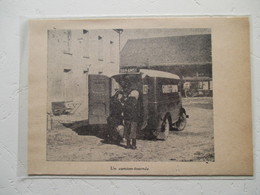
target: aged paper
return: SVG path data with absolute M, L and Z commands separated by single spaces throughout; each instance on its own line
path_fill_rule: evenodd
M 248 17 L 220 17 L 190 18 L 137 18 L 70 20 L 31 20 L 29 32 L 29 120 L 28 175 L 126 175 L 161 176 L 196 175 L 242 175 L 246 176 L 253 175 L 253 161 L 251 107 L 249 21 Z M 112 110 L 117 111 L 122 105 L 122 119 L 115 127 L 115 132 L 109 132 Z M 127 106 L 130 98 L 136 98 L 140 105 L 129 118 Z M 111 96 L 118 97 L 119 90 L 122 95 L 122 104 L 112 108 Z M 133 131 L 128 135 L 127 128 L 134 127 L 134 121 L 138 119 L 137 132 Z M 118 136 L 119 140 L 113 138 L 114 134 Z

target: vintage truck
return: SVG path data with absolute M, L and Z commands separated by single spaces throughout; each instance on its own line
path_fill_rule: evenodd
M 118 90 L 122 90 L 125 94 L 129 94 L 131 90 L 138 90 L 140 95 L 139 100 L 141 104 L 141 110 L 140 129 L 149 133 L 159 139 L 166 140 L 169 134 L 169 131 L 174 129 L 180 131 L 184 129 L 186 125 L 188 116 L 185 109 L 183 108 L 182 103 L 181 90 L 182 84 L 179 76 L 171 73 L 146 69 L 141 69 L 135 73 L 125 73 L 117 74 L 111 77 L 108 77 L 104 75 L 89 75 L 88 86 L 89 84 L 89 124 L 106 124 L 109 113 L 109 107 L 110 97 Z

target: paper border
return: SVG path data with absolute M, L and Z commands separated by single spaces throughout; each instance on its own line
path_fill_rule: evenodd
M 34 20 L 30 21 L 29 38 L 29 117 L 28 159 L 29 163 L 28 170 L 28 175 L 141 175 L 145 176 L 198 175 L 241 175 L 248 176 L 253 174 L 252 124 L 251 113 L 251 89 L 250 66 L 249 24 L 248 17 L 218 17 L 190 18 L 131 18 L 111 19 L 65 20 Z M 46 161 L 47 97 L 47 30 L 55 28 L 58 29 L 86 29 L 143 28 L 211 28 L 212 34 L 212 52 L 214 107 L 214 130 L 215 152 L 215 162 L 106 162 L 62 162 Z M 149 167 L 149 171 L 111 171 L 110 166 L 121 167 Z

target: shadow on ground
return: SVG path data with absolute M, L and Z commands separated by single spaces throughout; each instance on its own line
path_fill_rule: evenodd
M 100 138 L 103 139 L 107 130 L 106 127 L 107 129 L 106 125 L 89 125 L 87 120 L 83 121 L 79 121 L 71 123 L 62 123 L 63 126 L 70 129 L 75 132 L 79 135 L 86 136 L 95 136 Z
M 101 139 L 104 139 L 106 135 L 107 131 L 107 125 L 92 125 L 88 124 L 88 120 L 83 120 L 85 121 L 80 121 L 69 123 L 61 123 L 63 126 L 70 129 L 76 133 L 81 136 L 95 136 Z M 150 132 L 148 128 L 141 130 L 137 133 L 137 139 L 153 141 L 162 141 L 157 139 L 148 132 Z

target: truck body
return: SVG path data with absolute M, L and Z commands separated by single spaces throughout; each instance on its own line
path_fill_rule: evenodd
M 121 90 L 127 96 L 132 90 L 136 90 L 140 93 L 139 100 L 141 105 L 140 122 L 139 126 L 141 130 L 147 130 L 159 139 L 167 139 L 169 132 L 174 126 L 176 130 L 182 130 L 185 128 L 187 115 L 185 110 L 182 106 L 181 87 L 182 85 L 179 76 L 166 72 L 144 69 L 140 69 L 140 71 L 136 73 L 125 73 L 119 74 L 109 77 L 102 75 L 89 75 L 89 124 L 106 124 L 110 106 L 110 97 L 114 95 L 116 91 Z

